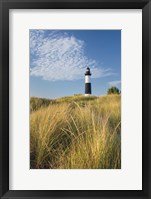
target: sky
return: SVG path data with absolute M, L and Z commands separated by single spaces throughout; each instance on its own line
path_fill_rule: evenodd
M 106 95 L 108 88 L 115 86 L 121 90 L 121 30 L 30 30 L 29 34 L 30 36 L 30 96 L 33 96 L 45 98 L 55 98 L 74 95 L 75 94 L 84 94 L 85 85 L 84 74 L 87 66 L 89 67 L 92 73 L 91 78 L 92 95 L 100 96 L 102 95 Z

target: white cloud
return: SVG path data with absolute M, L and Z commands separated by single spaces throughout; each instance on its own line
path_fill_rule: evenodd
M 104 69 L 98 66 L 98 64 L 96 60 L 88 58 L 85 54 L 84 49 L 85 49 L 85 45 L 84 41 L 78 39 L 73 36 L 70 36 L 66 33 L 61 33 L 58 31 L 51 31 L 51 33 L 43 30 L 30 30 L 30 51 L 31 55 L 30 66 L 30 74 L 33 76 L 39 76 L 46 80 L 54 81 L 61 80 L 71 80 L 82 79 L 84 75 L 85 69 L 88 65 L 90 68 L 94 78 L 111 75 L 112 73 L 110 69 Z
M 119 80 L 115 81 L 113 81 L 109 82 L 109 86 L 117 86 L 122 82 Z

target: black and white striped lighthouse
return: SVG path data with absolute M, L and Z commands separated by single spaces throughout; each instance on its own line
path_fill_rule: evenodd
M 90 75 L 91 77 L 90 68 L 88 67 L 86 68 L 85 77 L 85 96 L 87 96 L 91 95 L 91 88 Z

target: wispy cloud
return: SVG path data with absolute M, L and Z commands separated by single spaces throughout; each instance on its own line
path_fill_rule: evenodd
M 109 86 L 117 86 L 122 83 L 121 82 L 120 80 L 119 80 L 115 81 L 113 81 L 109 82 Z
M 80 40 L 73 36 L 70 36 L 66 33 L 62 33 L 58 31 L 53 31 L 49 32 L 44 30 L 31 30 L 30 33 L 30 74 L 33 76 L 39 76 L 46 80 L 52 81 L 63 80 L 75 80 L 83 78 L 83 74 L 87 65 L 90 67 L 93 74 L 92 78 L 96 78 L 111 75 L 112 73 L 111 69 L 103 69 L 96 60 L 90 58 L 85 55 L 85 41 Z

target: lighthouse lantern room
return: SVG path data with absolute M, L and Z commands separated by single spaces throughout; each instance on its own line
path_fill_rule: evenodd
M 91 85 L 90 78 L 91 74 L 90 69 L 89 67 L 86 68 L 85 77 L 85 96 L 90 96 L 91 94 Z

